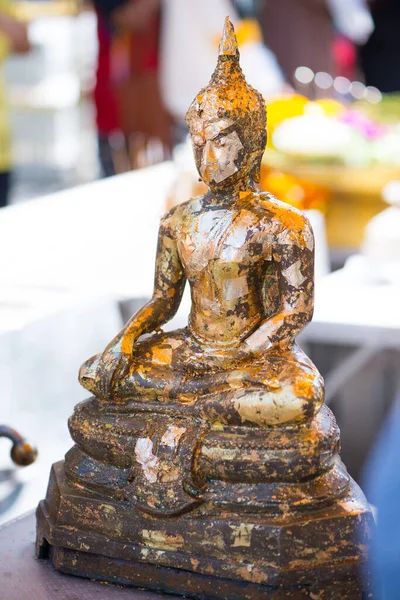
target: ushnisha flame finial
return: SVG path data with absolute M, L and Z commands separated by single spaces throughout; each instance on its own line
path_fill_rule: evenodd
M 254 172 L 256 182 L 259 177 L 259 164 L 265 148 L 266 138 L 266 109 L 262 95 L 250 85 L 247 82 L 240 66 L 240 55 L 233 25 L 227 16 L 225 21 L 216 67 L 207 86 L 200 90 L 191 104 L 186 114 L 186 121 L 191 131 L 199 119 L 210 122 L 223 118 L 230 118 L 234 123 L 247 152 L 252 156 L 256 167 Z
M 219 56 L 234 56 L 239 58 L 239 53 L 237 40 L 232 22 L 231 23 L 230 19 L 228 15 L 225 20 L 224 28 L 222 36 L 219 47 Z

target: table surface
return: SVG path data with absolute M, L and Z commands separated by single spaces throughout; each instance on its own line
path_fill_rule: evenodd
M 347 262 L 344 268 L 334 272 L 316 281 L 315 294 L 315 307 L 313 320 L 303 332 L 299 340 L 346 345 L 365 345 L 388 348 L 400 349 L 400 283 L 379 282 L 379 272 L 372 270 L 366 258 L 360 255 L 354 255 Z
M 52 567 L 48 560 L 38 560 L 34 558 L 35 518 L 33 512 L 0 527 L 0 600 L 122 600 L 126 599 L 135 600 L 144 600 L 177 599 L 177 596 L 158 594 L 151 592 L 88 580 L 59 573 Z
M 0 270 L 3 286 L 29 289 L 37 294 L 49 292 L 98 295 L 113 293 L 117 296 L 138 297 L 148 293 L 152 289 L 154 260 L 160 216 L 165 212 L 167 195 L 176 173 L 173 163 L 163 163 L 156 166 L 101 180 L 5 208 L 0 211 Z

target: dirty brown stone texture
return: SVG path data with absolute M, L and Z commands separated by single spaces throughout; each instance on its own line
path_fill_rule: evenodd
M 83 363 L 79 380 L 94 396 L 77 406 L 68 424 L 75 444 L 62 462 L 53 466 L 46 498 L 37 509 L 37 554 L 50 556 L 56 568 L 70 574 L 216 600 L 283 598 L 322 600 L 373 598 L 367 574 L 361 572 L 367 560 L 373 522 L 370 509 L 359 487 L 352 481 L 339 457 L 340 435 L 333 415 L 324 404 L 324 383 L 314 364 L 295 343 L 295 337 L 312 318 L 314 279 L 314 242 L 311 228 L 304 214 L 257 190 L 261 158 L 266 142 L 266 114 L 263 99 L 243 78 L 233 26 L 227 19 L 220 47 L 217 66 L 209 84 L 196 97 L 186 114 L 199 175 L 209 187 L 208 193 L 172 209 L 161 220 L 153 296 L 101 353 Z M 161 328 L 177 311 L 187 280 L 193 303 L 187 328 L 165 333 Z

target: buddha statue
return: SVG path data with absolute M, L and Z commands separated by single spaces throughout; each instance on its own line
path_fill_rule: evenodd
M 266 139 L 266 113 L 263 98 L 247 83 L 239 66 L 239 53 L 232 24 L 227 19 L 221 42 L 217 66 L 208 86 L 199 92 L 188 111 L 187 119 L 198 172 L 210 191 L 170 210 L 161 220 L 153 295 L 102 352 L 83 363 L 78 380 L 93 396 L 77 405 L 68 423 L 74 444 L 63 460 L 53 465 L 47 495 L 37 508 L 37 557 L 50 557 L 56 569 L 72 574 L 210 600 L 250 600 L 314 598 L 324 600 L 361 600 L 371 596 L 369 579 L 362 579 L 360 568 L 366 564 L 373 521 L 367 501 L 339 458 L 340 436 L 333 414 L 324 403 L 324 384 L 315 366 L 296 344 L 295 337 L 312 318 L 314 282 L 313 234 L 305 215 L 256 188 Z M 179 308 L 186 281 L 190 286 L 192 305 L 187 327 L 171 332 L 161 330 Z
M 225 421 L 267 426 L 306 420 L 316 414 L 323 403 L 323 382 L 315 367 L 294 341 L 295 337 L 311 319 L 313 310 L 314 241 L 311 227 L 304 215 L 256 188 L 266 141 L 266 112 L 263 97 L 247 84 L 239 64 L 239 53 L 232 25 L 227 21 L 219 50 L 218 64 L 208 86 L 196 96 L 186 115 L 199 176 L 210 189 L 203 197 L 194 198 L 169 211 L 163 218 L 160 226 L 153 297 L 133 317 L 102 353 L 90 359 L 81 367 L 79 380 L 87 390 L 105 401 L 133 398 L 140 402 L 160 402 L 195 403 L 207 396 L 208 400 L 218 396 L 222 404 L 214 418 Z M 190 286 L 192 305 L 188 327 L 167 334 L 159 329 L 173 317 L 179 306 L 187 280 Z M 143 334 L 152 334 L 146 340 L 140 339 Z

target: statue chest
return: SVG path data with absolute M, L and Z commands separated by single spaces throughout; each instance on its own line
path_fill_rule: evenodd
M 259 270 L 265 262 L 271 260 L 273 243 L 271 239 L 261 225 L 257 216 L 247 211 L 236 213 L 221 211 L 210 211 L 188 223 L 180 230 L 177 242 L 179 255 L 187 276 L 189 280 L 197 277 L 201 273 L 207 272 L 215 278 L 227 279 L 236 278 L 241 275 Z

